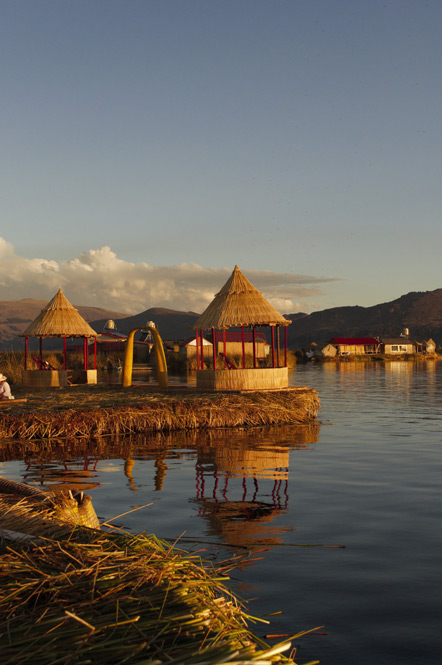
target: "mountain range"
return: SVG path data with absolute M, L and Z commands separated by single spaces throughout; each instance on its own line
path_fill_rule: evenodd
M 335 336 L 347 337 L 370 336 L 385 338 L 399 337 L 404 328 L 408 328 L 411 340 L 424 341 L 432 338 L 438 346 L 442 343 L 442 288 L 433 291 L 421 292 L 411 292 L 393 301 L 369 307 L 347 306 L 328 309 L 307 314 L 298 313 L 285 316 L 293 321 L 288 330 L 288 344 L 290 348 L 300 348 L 312 342 L 325 343 Z
M 297 313 L 284 315 L 293 322 L 288 328 L 288 346 L 293 349 L 300 348 L 313 342 L 325 343 L 335 336 L 347 337 L 354 336 L 399 337 L 404 328 L 409 328 L 411 340 L 425 341 L 432 337 L 438 346 L 442 343 L 442 288 L 433 291 L 408 293 L 393 301 L 369 307 L 353 306 L 338 307 L 310 313 Z M 118 332 L 127 333 L 133 328 L 146 325 L 148 321 L 154 321 L 164 340 L 190 338 L 193 334 L 191 327 L 199 317 L 198 313 L 159 308 L 151 308 L 132 316 L 117 312 L 94 307 L 76 306 L 83 318 L 98 332 L 103 331 L 106 320 L 111 319 L 115 321 Z M 0 301 L 0 349 L 23 349 L 23 339 L 18 336 L 37 316 L 47 303 L 41 300 L 26 299 L 13 301 Z

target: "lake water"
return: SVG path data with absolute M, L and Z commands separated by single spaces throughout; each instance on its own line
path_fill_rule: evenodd
M 284 634 L 321 626 L 320 634 L 298 639 L 298 663 L 315 658 L 325 665 L 442 664 L 442 489 L 442 362 L 432 361 L 415 363 L 398 361 L 389 363 L 334 363 L 298 365 L 291 376 L 291 384 L 317 388 L 321 401 L 320 423 L 301 428 L 289 427 L 143 437 L 113 441 L 111 449 L 96 449 L 85 443 L 84 454 L 73 452 L 68 459 L 54 447 L 37 455 L 30 446 L 23 448 L 25 459 L 20 461 L 15 447 L 3 451 L 0 475 L 23 482 L 82 487 L 90 494 L 99 517 L 109 519 L 148 503 L 152 505 L 118 518 L 115 522 L 132 531 L 146 531 L 171 540 L 184 533 L 182 546 L 191 548 L 193 542 L 206 545 L 208 557 L 224 558 L 247 547 L 266 550 L 233 574 L 232 585 L 236 592 L 249 601 L 250 614 L 262 617 L 275 611 L 270 627 L 259 623 L 254 628 L 258 634 Z M 345 547 L 303 547 L 299 544 Z

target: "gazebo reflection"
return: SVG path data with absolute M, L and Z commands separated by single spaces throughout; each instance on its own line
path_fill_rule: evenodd
M 287 509 L 289 500 L 288 486 L 289 446 L 258 446 L 253 448 L 233 445 L 229 447 L 220 447 L 202 446 L 198 448 L 198 457 L 196 465 L 196 496 L 194 500 L 199 506 L 198 515 L 205 519 L 209 527 L 209 534 L 221 536 L 227 544 L 246 547 L 262 544 L 277 544 L 280 540 L 277 535 L 280 530 L 276 527 L 269 527 L 270 523 Z

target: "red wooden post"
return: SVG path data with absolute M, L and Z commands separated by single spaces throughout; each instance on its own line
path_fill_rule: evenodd
M 199 348 L 198 342 L 199 336 L 199 332 L 197 328 L 196 330 L 196 334 L 195 338 L 196 346 L 196 354 L 197 366 L 197 370 L 201 369 L 200 368 Z
M 67 363 L 66 362 L 66 337 L 63 337 L 63 370 L 66 370 Z
M 223 351 L 225 357 L 226 355 L 226 329 L 223 329 Z
M 245 359 L 245 341 L 244 326 L 241 326 L 241 332 L 242 352 L 242 367 L 244 370 L 246 366 Z
M 276 328 L 276 345 L 277 343 L 276 350 L 277 366 L 279 369 L 280 365 L 280 334 L 279 325 L 277 325 Z
M 256 367 L 256 326 L 253 326 L 253 365 L 255 369 Z
M 97 339 L 98 338 L 94 337 L 94 368 L 96 371 L 97 367 Z
M 25 337 L 25 352 L 24 365 L 24 369 L 27 370 L 27 365 L 28 347 L 28 337 Z
M 216 370 L 216 354 L 217 356 L 216 347 L 216 343 L 215 328 L 212 328 L 212 332 L 213 348 L 213 368 L 215 372 Z
M 272 324 L 271 329 L 272 349 L 272 365 L 274 369 L 275 367 L 275 342 L 274 327 Z
M 200 332 L 201 350 L 201 369 L 204 370 L 204 346 L 203 329 L 201 329 Z
M 284 326 L 284 366 L 287 367 L 287 327 L 289 326 Z

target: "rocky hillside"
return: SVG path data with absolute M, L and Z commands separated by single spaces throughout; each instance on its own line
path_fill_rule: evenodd
M 404 328 L 409 328 L 411 339 L 421 341 L 433 338 L 437 345 L 442 344 L 442 289 L 428 292 L 412 292 L 393 301 L 366 308 L 357 306 L 332 308 L 309 314 L 299 314 L 285 315 L 294 322 L 288 327 L 288 340 L 290 348 L 300 348 L 312 342 L 320 343 L 329 341 L 332 336 L 365 336 L 398 337 Z

